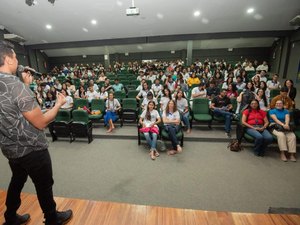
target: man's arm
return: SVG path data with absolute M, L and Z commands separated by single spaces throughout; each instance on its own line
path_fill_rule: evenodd
M 32 125 L 38 129 L 42 130 L 42 129 L 46 128 L 49 123 L 54 119 L 57 113 L 60 108 L 66 101 L 64 96 L 60 93 L 58 93 L 57 96 L 57 98 L 55 106 L 44 114 L 42 112 L 39 106 L 30 111 L 26 112 L 22 112 L 22 113 L 26 120 L 28 120 Z

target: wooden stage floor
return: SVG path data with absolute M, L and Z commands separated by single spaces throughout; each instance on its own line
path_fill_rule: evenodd
M 184 209 L 172 208 L 168 208 L 120 203 L 94 201 L 56 197 L 57 206 L 58 210 L 72 209 L 74 214 L 72 220 L 67 224 L 72 225 L 300 225 L 300 215 L 261 214 L 243 213 L 219 212 Z M 23 193 L 22 196 L 22 204 L 18 212 L 21 214 L 26 213 L 30 213 L 31 219 L 28 225 L 42 225 L 43 217 L 36 195 Z M 6 192 L 0 189 L 0 225 L 2 225 L 4 221 L 3 215 L 5 210 L 5 202 Z

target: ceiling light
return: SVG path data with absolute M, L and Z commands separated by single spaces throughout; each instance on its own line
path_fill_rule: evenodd
M 46 27 L 48 30 L 52 29 L 52 26 L 49 24 L 47 24 Z
M 91 20 L 91 24 L 96 25 L 97 23 L 97 21 L 95 20 Z
M 250 14 L 252 14 L 254 12 L 254 8 L 249 8 L 248 10 L 247 8 L 247 13 Z
M 156 13 L 158 14 L 156 15 L 158 19 L 163 19 L 164 17 L 164 15 L 160 13 Z
M 201 15 L 201 12 L 199 10 L 194 12 L 194 16 L 197 17 Z
M 118 0 L 116 3 L 118 6 L 122 6 L 124 4 L 122 2 Z
M 88 29 L 87 28 L 83 28 L 81 29 L 85 32 L 88 32 Z

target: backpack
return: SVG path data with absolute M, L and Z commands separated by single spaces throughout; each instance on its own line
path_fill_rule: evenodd
M 231 140 L 227 147 L 228 149 L 229 147 L 230 151 L 232 151 L 237 152 L 242 150 L 242 147 L 240 143 L 237 139 L 232 139 L 234 140 Z

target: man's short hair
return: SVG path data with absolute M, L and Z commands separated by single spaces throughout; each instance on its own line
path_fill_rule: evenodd
M 5 57 L 10 56 L 8 57 L 13 57 L 14 49 L 13 51 L 14 47 L 15 46 L 10 43 L 6 41 L 0 41 L 0 66 L 3 66 L 4 64 Z
M 288 92 L 288 87 L 282 87 L 280 90 L 280 92 Z

